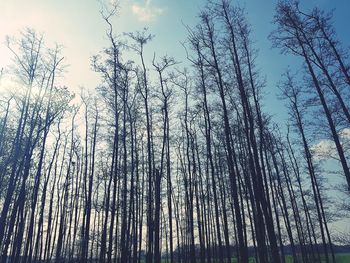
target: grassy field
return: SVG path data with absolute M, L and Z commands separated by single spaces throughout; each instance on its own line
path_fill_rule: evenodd
M 336 262 L 339 263 L 350 263 L 350 253 L 340 253 L 336 254 Z M 286 256 L 286 263 L 294 263 L 292 256 Z M 255 263 L 256 262 L 254 258 L 250 258 L 249 262 L 251 263 Z M 233 263 L 238 263 L 236 258 L 234 258 L 230 261 Z M 320 263 L 326 262 L 325 260 Z
M 339 263 L 350 263 L 350 253 L 340 253 L 336 254 L 336 262 Z M 294 263 L 292 256 L 286 256 L 286 263 Z M 236 258 L 232 258 L 231 263 L 238 263 L 237 259 Z M 250 258 L 249 263 L 254 263 L 256 262 L 254 258 Z M 165 259 L 161 259 L 163 260 L 161 262 L 163 263 L 170 262 Z M 325 260 L 321 262 L 320 263 L 326 262 Z M 146 261 L 142 261 L 140 262 L 144 262 Z M 218 260 L 217 262 L 219 262 Z
M 337 254 L 336 257 L 337 263 L 350 263 L 350 253 L 340 253 L 342 254 Z
M 350 253 L 340 253 L 336 254 L 336 262 L 339 263 L 350 263 Z M 293 258 L 291 256 L 287 256 L 286 259 L 286 263 L 293 263 Z M 327 261 L 323 260 L 322 263 Z
M 350 253 L 340 253 L 336 254 L 336 262 L 339 263 L 350 263 Z M 286 263 L 294 263 L 293 258 L 292 256 L 286 256 Z M 238 263 L 237 260 L 238 259 L 232 259 L 232 263 Z M 254 258 L 251 258 L 250 261 L 250 263 L 255 263 L 255 262 Z M 322 263 L 327 261 L 323 260 Z

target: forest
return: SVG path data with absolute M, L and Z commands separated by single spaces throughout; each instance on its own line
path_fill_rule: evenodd
M 56 79 L 64 77 L 66 70 L 64 50 L 60 45 L 47 46 L 43 35 L 34 29 L 24 28 L 17 37 L 8 36 L 4 44 L 13 59 L 11 67 L 1 69 L 0 82 L 8 74 L 16 83 L 16 87 L 1 86 L 0 95 L 0 262 L 140 262 L 145 263 L 170 262 L 309 263 L 313 262 L 344 263 L 350 261 L 350 50 L 339 40 L 334 23 L 333 13 L 318 8 L 306 9 L 296 0 L 278 0 L 275 7 L 272 30 L 268 38 L 271 46 L 283 55 L 300 60 L 300 66 L 292 68 L 285 64 L 285 72 L 280 78 L 277 97 L 283 102 L 289 115 L 288 122 L 278 123 L 266 110 L 265 94 L 268 90 L 262 65 L 256 63 L 259 47 L 255 45 L 254 30 L 247 18 L 247 9 L 229 0 L 208 1 L 202 10 L 198 10 L 195 26 L 185 26 L 187 33 L 183 40 L 183 52 L 187 58 L 186 67 L 173 56 L 159 54 L 147 47 L 158 40 L 148 28 L 133 32 L 119 32 L 112 18 L 123 12 L 116 1 L 106 4 L 99 14 L 106 30 L 100 34 L 107 39 L 108 45 L 91 57 L 91 70 L 100 77 L 100 84 L 92 91 L 72 92 L 69 87 L 58 85 Z

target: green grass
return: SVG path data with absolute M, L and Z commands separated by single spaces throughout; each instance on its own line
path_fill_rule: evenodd
M 350 263 L 350 253 L 340 253 L 336 254 L 336 262 L 339 263 Z M 292 256 L 286 256 L 286 263 L 294 263 L 293 258 Z M 249 263 L 254 263 L 256 262 L 254 258 L 251 257 L 249 260 Z M 237 258 L 232 258 L 231 263 L 238 263 Z M 165 259 L 163 259 L 162 258 L 161 263 L 170 262 Z M 143 260 L 141 260 L 141 262 L 146 262 Z M 322 263 L 326 262 L 325 261 L 325 260 L 321 262 Z M 215 262 L 213 259 L 212 262 Z M 219 262 L 218 260 L 217 262 Z M 199 260 L 198 261 L 199 263 Z
M 336 254 L 336 262 L 339 263 L 350 263 L 350 253 L 340 253 Z M 286 263 L 294 263 L 293 258 L 292 256 L 286 256 Z M 323 260 L 322 261 L 321 263 L 325 263 L 327 261 Z
M 338 253 L 340 254 L 336 254 L 336 259 L 337 263 L 350 263 L 350 253 Z
M 336 254 L 336 262 L 339 263 L 350 263 L 350 253 L 340 253 Z M 294 263 L 293 258 L 292 256 L 286 256 L 286 263 Z M 231 263 L 238 263 L 237 258 L 232 258 L 231 261 Z M 251 257 L 249 260 L 249 263 L 254 263 L 256 262 L 254 258 Z M 323 261 L 319 263 L 324 263 L 327 261 L 323 260 L 325 261 Z M 161 260 L 163 261 L 161 262 L 167 262 L 165 261 Z M 214 262 L 216 261 L 211 261 Z M 217 262 L 219 262 L 218 260 Z
M 255 263 L 256 262 L 254 258 L 250 257 L 252 258 L 249 258 L 249 263 Z M 232 258 L 231 262 L 234 263 L 238 263 L 237 258 Z
M 340 253 L 336 254 L 336 262 L 339 263 L 350 263 L 350 253 Z M 286 256 L 286 263 L 294 263 L 293 258 L 292 256 Z M 249 263 L 254 263 L 256 262 L 254 258 L 251 257 L 249 260 Z M 238 263 L 237 258 L 232 258 L 231 263 Z M 325 260 L 320 263 L 324 263 L 326 262 Z
M 339 263 L 350 263 L 350 253 L 340 253 L 336 254 L 336 262 Z M 286 256 L 286 263 L 294 263 L 293 258 L 292 256 Z M 323 260 L 322 261 L 321 263 L 325 263 L 327 261 Z

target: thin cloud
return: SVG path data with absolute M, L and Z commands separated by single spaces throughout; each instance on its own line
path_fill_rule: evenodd
M 333 141 L 327 139 L 323 139 L 316 144 L 312 145 L 311 149 L 314 154 L 314 158 L 317 160 L 338 159 L 337 150 L 335 145 Z M 350 144 L 350 128 L 345 128 L 339 132 L 339 137 L 345 151 L 349 150 Z
M 151 5 L 151 0 L 146 0 L 144 4 L 145 5 L 140 4 L 136 4 L 136 3 L 131 6 L 132 13 L 136 16 L 137 16 L 138 20 L 144 22 L 149 22 L 153 21 L 159 16 L 163 14 L 164 10 L 161 8 Z

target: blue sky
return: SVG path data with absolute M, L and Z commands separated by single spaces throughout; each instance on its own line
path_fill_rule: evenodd
M 90 70 L 90 57 L 98 52 L 107 45 L 105 34 L 106 26 L 99 13 L 100 3 L 96 0 L 0 0 L 0 67 L 4 67 L 10 63 L 10 55 L 3 43 L 6 35 L 15 35 L 25 27 L 31 27 L 44 34 L 48 46 L 52 46 L 56 42 L 65 46 L 63 53 L 69 66 L 65 78 L 60 81 L 69 87 L 74 91 L 78 91 L 80 86 L 93 90 L 99 81 L 98 76 Z M 186 40 L 186 30 L 183 24 L 190 25 L 196 25 L 198 10 L 205 5 L 206 0 L 122 0 L 120 4 L 119 16 L 114 20 L 115 29 L 119 33 L 140 30 L 147 26 L 156 37 L 146 49 L 150 63 L 154 50 L 159 55 L 167 54 L 181 61 L 185 61 L 185 52 L 180 42 Z M 287 56 L 280 55 L 278 50 L 271 48 L 271 44 L 267 38 L 273 27 L 272 22 L 276 0 L 271 1 L 253 0 L 235 1 L 245 8 L 253 29 L 253 38 L 256 43 L 255 47 L 259 49 L 259 56 L 257 62 L 263 76 L 266 76 L 267 82 L 265 101 L 265 109 L 274 115 L 276 120 L 281 123 L 286 117 L 283 102 L 279 102 L 276 98 L 277 89 L 276 85 L 280 79 L 280 75 L 288 65 L 294 65 L 298 61 Z M 348 15 L 350 8 L 350 0 L 305 0 L 300 3 L 305 8 L 310 8 L 316 5 L 325 10 L 335 9 L 334 18 L 337 34 L 347 48 L 350 43 L 350 27 L 348 27 Z

